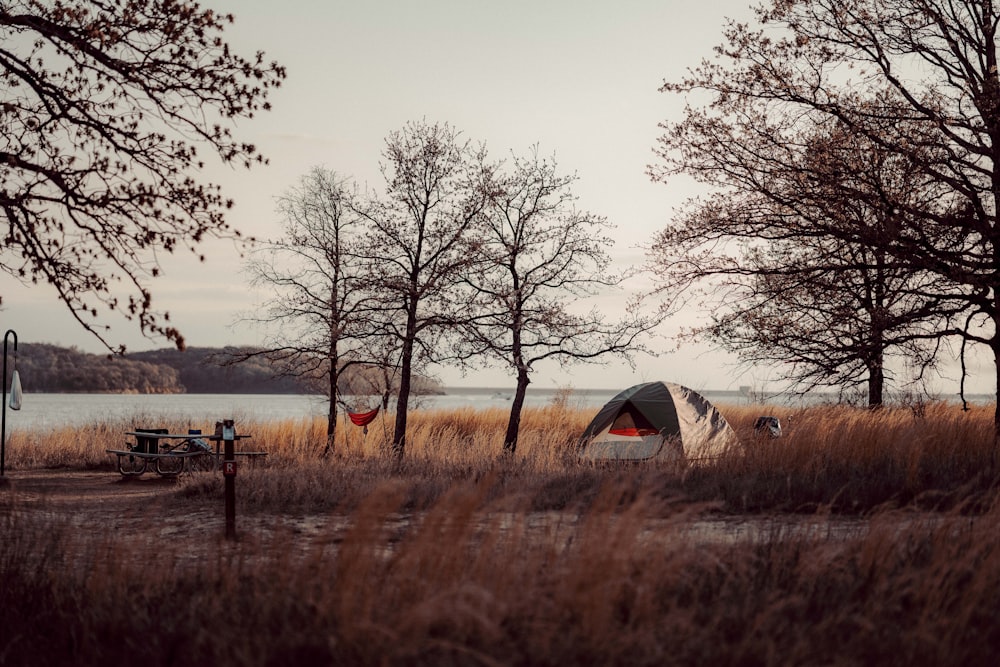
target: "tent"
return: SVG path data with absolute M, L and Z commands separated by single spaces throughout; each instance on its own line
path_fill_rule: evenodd
M 636 461 L 647 460 L 689 462 L 714 458 L 739 442 L 736 434 L 719 411 L 703 396 L 681 385 L 656 381 L 635 385 L 621 392 L 604 405 L 585 430 L 580 440 L 580 459 L 595 461 Z

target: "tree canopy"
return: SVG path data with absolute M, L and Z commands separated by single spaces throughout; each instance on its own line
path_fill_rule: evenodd
M 704 178 L 728 186 L 708 200 L 692 202 L 654 241 L 652 254 L 662 293 L 676 296 L 672 308 L 686 301 L 676 295 L 698 294 L 712 310 L 709 324 L 694 329 L 690 335 L 708 337 L 746 362 L 775 368 L 779 378 L 806 390 L 823 385 L 849 389 L 867 383 L 869 406 L 882 405 L 886 381 L 919 382 L 935 364 L 942 332 L 951 329 L 968 308 L 956 283 L 893 255 L 881 246 L 900 216 L 894 202 L 909 202 L 917 209 L 931 194 L 921 180 L 920 165 L 890 153 L 835 124 L 806 138 L 797 150 L 788 149 L 775 161 L 773 151 L 752 152 L 757 138 L 745 136 L 707 151 L 700 164 L 714 165 Z M 896 378 L 894 370 L 905 370 L 905 377 Z
M 812 140 L 834 125 L 911 167 L 904 188 L 846 191 L 852 198 L 889 215 L 875 224 L 843 225 L 843 217 L 821 210 L 831 201 L 823 194 L 835 175 L 823 165 L 830 153 L 813 153 L 812 168 L 802 173 L 794 197 L 766 199 L 764 215 L 755 215 L 753 198 L 740 213 L 738 236 L 768 240 L 819 237 L 874 248 L 900 266 L 938 276 L 929 295 L 960 299 L 965 315 L 961 325 L 945 325 L 935 332 L 941 338 L 956 336 L 987 345 L 1000 362 L 1000 340 L 997 336 L 1000 241 L 997 213 L 1000 196 L 1000 84 L 997 67 L 998 8 L 990 0 L 776 0 L 757 10 L 760 27 L 731 23 L 714 60 L 705 61 L 682 80 L 665 84 L 663 90 L 691 97 L 683 121 L 666 125 L 659 149 L 663 162 L 653 171 L 664 180 L 682 172 L 719 188 L 706 205 L 718 205 L 749 190 L 766 193 L 771 178 L 788 164 L 807 165 Z
M 169 324 L 169 315 L 154 310 L 149 283 L 160 271 L 157 253 L 185 248 L 197 253 L 197 244 L 209 236 L 239 236 L 223 219 L 231 204 L 218 186 L 197 178 L 205 163 L 200 150 L 205 148 L 222 162 L 247 167 L 264 160 L 255 147 L 232 135 L 233 122 L 269 108 L 268 95 L 286 77 L 284 68 L 257 53 L 248 57 L 233 53 L 221 34 L 234 19 L 185 0 L 124 0 L 120 2 L 1 0 L 0 7 L 0 203 L 3 225 L 0 270 L 26 283 L 50 283 L 74 317 L 111 349 L 112 345 L 101 325 L 102 312 L 109 308 L 137 321 L 143 332 L 164 337 L 183 347 L 183 334 Z

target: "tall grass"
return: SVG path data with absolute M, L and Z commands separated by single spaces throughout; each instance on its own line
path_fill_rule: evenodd
M 809 664 L 992 665 L 1000 645 L 1000 621 L 994 611 L 1000 595 L 1000 510 L 993 508 L 974 520 L 954 513 L 927 520 L 901 521 L 898 515 L 882 511 L 859 536 L 833 540 L 812 532 L 776 531 L 737 541 L 702 541 L 686 530 L 685 510 L 647 490 L 637 494 L 622 480 L 607 483 L 582 514 L 537 514 L 495 499 L 493 478 L 454 484 L 423 512 L 399 523 L 407 502 L 405 484 L 383 479 L 346 517 L 311 539 L 283 530 L 253 532 L 236 543 L 201 536 L 150 544 L 125 531 L 89 530 L 16 512 L 0 513 L 6 538 L 0 542 L 3 603 L 0 607 L 0 656 L 6 664 L 143 665 L 465 665 L 489 664 L 766 665 Z M 650 528 L 649 516 L 668 517 Z
M 776 508 L 801 511 L 825 505 L 844 511 L 865 511 L 884 504 L 915 504 L 925 507 L 949 507 L 970 498 L 992 493 L 998 478 L 992 407 L 977 407 L 965 412 L 951 404 L 939 403 L 916 409 L 890 408 L 874 411 L 845 407 L 821 407 L 796 412 L 784 411 L 785 433 L 780 439 L 754 437 L 750 431 L 752 408 L 735 409 L 729 416 L 743 434 L 743 446 L 737 454 L 726 458 L 705 478 L 711 480 L 708 488 L 699 491 L 723 500 L 730 508 L 748 511 Z
M 215 471 L 183 476 L 158 499 L 160 513 L 151 518 L 134 508 L 118 522 L 30 509 L 19 501 L 16 482 L 0 494 L 0 664 L 92 665 L 483 664 L 773 665 L 806 664 L 991 665 L 1000 647 L 1000 622 L 994 612 L 1000 593 L 1000 539 L 992 412 L 982 407 L 966 413 L 944 404 L 880 411 L 827 407 L 795 411 L 758 406 L 722 407 L 743 442 L 719 460 L 686 468 L 646 465 L 598 466 L 577 462 L 574 442 L 593 414 L 559 405 L 525 411 L 517 456 L 501 456 L 504 410 L 414 412 L 402 462 L 388 455 L 391 425 L 372 424 L 367 435 L 342 425 L 333 457 L 319 457 L 326 439 L 324 420 L 237 421 L 241 447 L 269 452 L 265 462 L 241 468 L 238 485 L 239 541 L 227 541 L 202 507 L 219 505 L 223 481 Z M 62 467 L 113 471 L 107 447 L 121 447 L 125 431 L 151 422 L 141 417 L 39 433 L 13 432 L 7 450 L 12 477 L 31 468 Z M 844 538 L 818 530 L 773 529 L 741 538 L 706 539 L 691 526 L 708 512 L 813 512 L 820 526 L 838 511 L 865 514 L 867 528 Z M 756 415 L 776 412 L 786 427 L 782 438 L 757 437 L 751 428 Z M 193 426 L 181 419 L 156 425 L 176 430 Z M 162 516 L 185 518 L 164 528 Z
M 507 413 L 502 409 L 417 411 L 410 415 L 405 458 L 400 462 L 390 456 L 392 417 L 376 419 L 366 436 L 354 425 L 339 423 L 333 457 L 320 458 L 326 439 L 324 418 L 256 422 L 250 414 L 237 420 L 237 431 L 253 436 L 238 443 L 242 448 L 268 451 L 268 460 L 241 476 L 242 500 L 248 510 L 286 508 L 323 510 L 345 504 L 356 506 L 383 478 L 406 480 L 410 506 L 427 507 L 456 482 L 495 475 L 494 494 L 528 499 L 539 510 L 590 502 L 608 478 L 626 478 L 637 490 L 650 487 L 663 496 L 717 503 L 722 510 L 739 512 L 828 510 L 861 513 L 886 505 L 946 509 L 959 505 L 989 505 L 996 486 L 998 473 L 991 407 L 975 407 L 968 412 L 941 402 L 916 409 L 891 408 L 875 411 L 845 407 L 820 407 L 798 410 L 759 406 L 722 406 L 723 411 L 740 436 L 741 445 L 716 461 L 682 470 L 653 465 L 594 466 L 580 463 L 574 455 L 577 438 L 593 415 L 592 411 L 559 404 L 524 410 L 517 455 L 501 456 Z M 123 447 L 126 431 L 152 422 L 147 416 L 139 416 L 41 432 L 13 432 L 7 445 L 7 464 L 11 470 L 50 467 L 109 469 L 113 461 L 104 449 Z M 777 414 L 784 423 L 784 436 L 774 439 L 756 435 L 751 427 L 759 414 Z M 193 477 L 183 482 L 188 495 L 218 492 L 218 477 Z M 193 424 L 181 417 L 154 425 L 184 431 Z M 193 425 L 209 432 L 212 425 Z

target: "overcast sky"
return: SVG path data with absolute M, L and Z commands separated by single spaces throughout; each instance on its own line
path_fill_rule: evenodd
M 719 44 L 726 17 L 745 21 L 752 16 L 750 0 L 617 0 L 506 0 L 339 1 L 319 0 L 206 0 L 203 4 L 236 15 L 236 22 L 226 33 L 231 46 L 246 54 L 259 50 L 288 68 L 288 80 L 272 96 L 273 110 L 237 127 L 237 137 L 255 143 L 271 164 L 251 171 L 211 169 L 205 176 L 222 184 L 236 204 L 228 221 L 247 234 L 267 238 L 280 233 L 274 200 L 314 166 L 322 166 L 377 188 L 382 184 L 378 167 L 385 136 L 411 120 L 447 122 L 473 141 L 485 143 L 495 158 L 538 145 L 542 154 L 554 155 L 562 171 L 576 173 L 579 208 L 607 217 L 616 227 L 617 243 L 612 254 L 619 269 L 645 261 L 640 247 L 670 220 L 673 209 L 693 193 L 689 183 L 652 184 L 646 174 L 661 121 L 678 118 L 684 101 L 657 91 L 664 80 L 677 80 Z M 192 347 L 259 343 L 261 334 L 246 326 L 232 326 L 239 316 L 267 296 L 249 291 L 236 248 L 227 242 L 208 243 L 209 261 L 201 265 L 186 256 L 162 255 L 163 276 L 152 282 L 155 308 L 166 310 Z M 537 368 L 534 386 L 620 387 L 655 379 L 679 382 L 697 389 L 765 388 L 771 375 L 767 368 L 737 376 L 731 359 L 703 348 L 675 346 L 669 338 L 655 344 L 664 354 L 639 359 L 635 371 L 622 363 L 564 371 L 555 366 Z M 21 341 L 75 345 L 86 351 L 101 352 L 100 344 L 72 321 L 47 287 L 22 288 L 5 276 L 0 281 L 5 308 L 0 314 L 4 329 L 15 328 Z M 514 383 L 507 371 L 487 371 L 465 376 L 444 369 L 440 377 L 447 385 L 502 386 Z M 165 347 L 164 341 L 142 339 L 135 324 L 114 320 L 110 338 L 135 350 Z M 664 336 L 700 315 L 692 312 L 664 323 Z

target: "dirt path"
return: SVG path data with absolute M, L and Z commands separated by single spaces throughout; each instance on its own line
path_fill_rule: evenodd
M 4 504 L 15 503 L 20 507 L 46 506 L 49 510 L 77 512 L 110 512 L 119 514 L 137 506 L 164 499 L 176 489 L 177 480 L 155 476 L 126 479 L 116 473 L 105 471 L 83 471 L 63 469 L 44 469 L 8 472 L 5 476 L 7 481 L 0 489 L 0 498 L 4 498 Z
M 167 493 L 176 488 L 178 481 L 155 476 L 126 479 L 119 474 L 106 471 L 82 471 L 81 470 L 53 469 L 15 471 L 6 473 L 7 483 L 0 491 L 12 493 L 25 502 L 36 502 L 43 499 L 59 505 L 66 504 L 83 509 L 100 505 L 112 500 L 143 500 Z
M 83 471 L 71 469 L 43 469 L 9 472 L 0 487 L 0 513 L 7 512 L 24 518 L 28 525 L 60 525 L 70 527 L 75 537 L 68 539 L 84 541 L 102 538 L 123 539 L 132 548 L 184 559 L 203 556 L 243 544 L 279 538 L 303 545 L 317 539 L 326 543 L 335 538 L 329 531 L 341 532 L 343 520 L 334 520 L 331 527 L 331 517 L 288 516 L 272 514 L 237 515 L 237 541 L 225 540 L 225 508 L 222 496 L 190 499 L 174 493 L 185 481 L 149 474 L 134 478 L 124 478 L 114 471 Z
M 33 520 L 50 521 L 74 528 L 81 540 L 104 536 L 124 537 L 129 544 L 153 551 L 172 551 L 176 557 L 202 556 L 234 545 L 225 541 L 224 503 L 221 494 L 186 498 L 175 493 L 185 481 L 150 475 L 127 479 L 112 471 L 84 471 L 68 469 L 44 469 L 8 472 L 6 484 L 0 485 L 0 508 Z M 790 534 L 828 534 L 832 537 L 852 536 L 864 529 L 866 522 L 854 519 L 839 520 L 796 517 L 738 517 L 698 519 L 685 523 L 681 532 L 691 539 L 708 543 L 762 539 L 779 531 Z M 237 542 L 248 543 L 280 539 L 284 547 L 335 544 L 342 538 L 351 517 L 331 513 L 308 514 L 265 513 L 237 514 Z M 525 519 L 528 530 L 552 540 L 554 535 L 573 532 L 576 518 L 556 512 L 543 512 L 509 518 L 512 526 Z M 650 520 L 650 535 L 676 539 L 681 533 L 676 520 Z M 409 528 L 413 517 L 395 515 L 387 522 L 386 531 L 397 539 Z
M 44 469 L 10 472 L 0 489 L 0 511 L 8 511 L 28 525 L 70 527 L 68 540 L 84 542 L 95 539 L 122 539 L 133 549 L 152 552 L 182 551 L 192 555 L 205 553 L 206 546 L 223 540 L 225 531 L 224 505 L 200 501 L 187 502 L 175 494 L 180 481 L 151 475 L 126 479 L 112 471 L 84 471 L 68 469 Z

